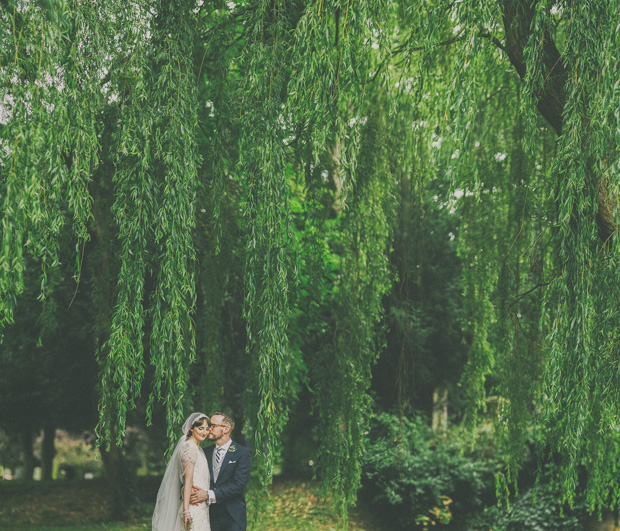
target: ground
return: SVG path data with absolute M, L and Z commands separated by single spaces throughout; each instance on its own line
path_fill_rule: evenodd
M 0 529 L 17 529 L 27 531 L 41 531 L 62 529 L 66 531 L 133 531 L 151 529 L 150 519 L 158 485 L 158 478 L 140 478 L 139 490 L 142 502 L 134 518 L 128 522 L 111 522 L 107 483 L 103 480 L 76 481 L 35 482 L 0 481 Z M 298 530 L 327 531 L 336 529 L 336 521 L 328 505 L 317 496 L 317 486 L 313 481 L 277 478 L 270 488 L 270 502 L 255 510 L 250 509 L 248 531 L 291 531 Z M 362 506 L 351 511 L 349 526 L 349 531 L 381 531 L 380 523 Z

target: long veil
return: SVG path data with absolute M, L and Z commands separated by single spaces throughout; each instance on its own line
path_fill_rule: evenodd
M 190 415 L 183 425 L 183 434 L 177 443 L 172 455 L 167 465 L 165 473 L 157 495 L 157 498 L 152 520 L 152 527 L 153 531 L 172 531 L 177 528 L 177 520 L 179 513 L 179 509 L 182 503 L 182 491 L 181 489 L 184 472 L 183 466 L 181 460 L 180 452 L 182 445 L 187 439 L 187 435 L 195 421 L 202 417 L 207 418 L 203 413 L 195 412 Z

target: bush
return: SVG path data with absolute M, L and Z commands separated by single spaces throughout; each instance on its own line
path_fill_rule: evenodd
M 499 519 L 497 529 L 508 531 L 553 531 L 561 529 L 565 531 L 578 531 L 582 529 L 580 519 L 573 510 L 562 514 L 562 506 L 559 502 L 559 494 L 554 492 L 540 485 L 536 497 L 532 488 L 516 498 L 511 506 L 511 510 Z
M 584 490 L 578 483 L 575 495 L 575 501 L 572 508 L 562 504 L 560 488 L 556 481 L 552 480 L 554 473 L 554 466 L 548 462 L 538 480 L 538 486 L 529 488 L 510 500 L 510 511 L 503 510 L 494 527 L 495 531 L 554 531 L 560 529 L 564 531 L 580 530 L 584 528 L 583 522 L 588 516 L 587 504 Z
M 591 518 L 588 512 L 585 493 L 583 489 L 578 484 L 575 494 L 575 500 L 572 508 L 561 502 L 562 498 L 557 480 L 554 481 L 553 464 L 547 463 L 543 468 L 543 473 L 538 477 L 537 486 L 533 486 L 537 473 L 531 477 L 525 474 L 521 494 L 510 497 L 509 504 L 503 503 L 501 508 L 496 505 L 487 507 L 481 512 L 475 515 L 469 520 L 467 529 L 471 531 L 477 530 L 508 531 L 577 531 L 587 528 L 585 522 Z M 531 459 L 527 464 L 531 469 L 535 459 Z
M 463 445 L 455 434 L 444 438 L 436 436 L 422 419 L 400 419 L 394 415 L 382 414 L 377 417 L 370 432 L 366 455 L 363 461 L 363 469 L 361 498 L 369 500 L 374 509 L 385 515 L 386 523 L 395 529 L 410 529 L 415 525 L 421 528 L 442 524 L 458 529 L 465 529 L 468 518 L 483 511 L 484 507 L 494 503 L 495 482 L 494 478 L 495 462 L 488 458 L 468 456 L 462 452 Z

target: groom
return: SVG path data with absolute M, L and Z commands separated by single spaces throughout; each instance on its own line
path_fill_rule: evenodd
M 210 419 L 211 426 L 207 436 L 209 440 L 215 441 L 215 445 L 208 447 L 204 450 L 208 462 L 211 479 L 211 490 L 207 491 L 193 486 L 190 503 L 197 504 L 208 499 L 209 505 L 211 531 L 245 531 L 247 522 L 245 498 L 245 490 L 250 476 L 251 464 L 251 453 L 249 449 L 239 445 L 229 437 L 236 423 L 230 416 L 216 411 Z

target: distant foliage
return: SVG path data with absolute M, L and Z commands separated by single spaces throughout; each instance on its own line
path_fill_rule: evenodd
M 81 436 L 72 436 L 60 429 L 57 434 L 57 438 L 55 446 L 56 450 L 56 461 L 58 465 L 58 477 L 61 479 L 83 479 L 85 473 L 89 473 L 96 477 L 104 476 L 104 470 L 97 451 L 94 438 L 89 434 L 84 434 Z

